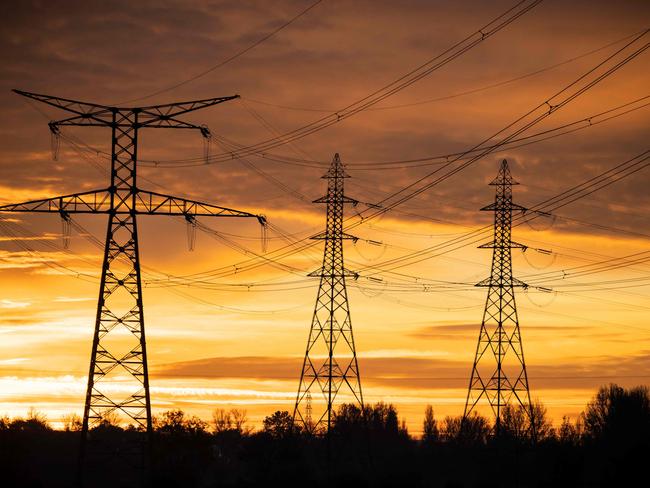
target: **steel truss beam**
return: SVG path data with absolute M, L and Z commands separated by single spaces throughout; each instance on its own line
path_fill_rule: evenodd
M 134 207 L 128 206 L 124 200 L 116 204 L 111 205 L 111 189 L 106 189 L 73 194 L 46 199 L 36 200 L 15 204 L 0 206 L 0 212 L 15 212 L 58 213 L 63 214 L 76 213 L 99 214 L 130 214 L 133 208 L 140 215 L 152 215 L 183 216 L 189 218 L 193 218 L 201 216 L 238 217 L 255 217 L 263 224 L 264 218 L 250 213 L 210 204 L 138 189 L 134 193 Z

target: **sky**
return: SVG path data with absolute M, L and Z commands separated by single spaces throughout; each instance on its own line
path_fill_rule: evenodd
M 315 233 L 324 226 L 324 207 L 310 202 L 324 194 L 326 182 L 321 177 L 336 152 L 347 166 L 346 194 L 364 203 L 345 209 L 359 241 L 345 246 L 346 265 L 362 276 L 349 284 L 349 299 L 365 401 L 394 403 L 414 435 L 420 432 L 425 405 L 432 404 L 438 418 L 462 413 L 487 291 L 470 285 L 490 276 L 490 250 L 475 248 L 481 241 L 431 254 L 388 272 L 385 262 L 446 242 L 492 223 L 490 213 L 478 211 L 494 199 L 492 181 L 503 158 L 507 159 L 516 181 L 514 201 L 529 208 L 647 150 L 650 113 L 648 109 L 649 59 L 646 51 L 524 133 L 524 137 L 585 119 L 577 131 L 519 147 L 502 148 L 375 219 L 361 219 L 368 207 L 431 173 L 441 162 L 380 164 L 461 152 L 485 140 L 586 73 L 647 28 L 650 6 L 646 1 L 546 1 L 450 63 L 366 110 L 262 155 L 218 159 L 236 144 L 250 146 L 337 112 L 433 58 L 510 7 L 509 1 L 322 1 L 285 28 L 221 67 L 220 63 L 256 43 L 314 2 L 267 1 L 18 2 L 2 17 L 0 33 L 0 204 L 7 204 L 106 187 L 110 137 L 106 129 L 66 128 L 55 160 L 47 123 L 66 114 L 10 92 L 17 89 L 109 105 L 133 106 L 234 95 L 242 98 L 187 115 L 184 120 L 209 126 L 214 136 L 209 149 L 215 160 L 205 165 L 203 140 L 197 132 L 163 130 L 142 131 L 139 143 L 140 187 L 265 215 L 271 224 L 267 253 Z M 282 267 L 263 265 L 240 272 L 241 263 L 262 254 L 260 230 L 252 219 L 200 219 L 219 235 L 198 230 L 193 251 L 188 248 L 188 231 L 182 219 L 147 215 L 138 219 L 153 413 L 176 407 L 207 419 L 216 408 L 245 408 L 253 427 L 274 410 L 292 410 L 318 285 L 307 273 L 321 266 L 322 244 L 280 260 Z M 613 382 L 626 386 L 648 383 L 650 375 L 649 258 L 642 254 L 606 268 L 593 264 L 648 251 L 650 197 L 648 168 L 512 231 L 514 240 L 531 246 L 526 252 L 513 251 L 514 275 L 537 286 L 517 291 L 517 305 L 532 397 L 544 403 L 556 424 L 565 415 L 575 418 L 600 385 Z M 25 415 L 31 406 L 45 413 L 55 426 L 66 413 L 82 413 L 102 258 L 97 242 L 105 237 L 106 216 L 75 216 L 67 249 L 57 215 L 4 214 L 0 240 L 0 415 Z M 167 277 L 200 274 L 202 283 L 170 281 Z M 593 117 L 612 108 L 616 117 Z M 424 285 L 442 282 L 460 283 L 444 287 Z

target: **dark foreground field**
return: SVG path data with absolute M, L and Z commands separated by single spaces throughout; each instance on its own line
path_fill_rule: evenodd
M 428 411 L 424 439 L 412 439 L 400 424 L 396 409 L 383 403 L 367 407 L 364 416 L 353 406 L 345 405 L 339 408 L 329 439 L 302 433 L 292 427 L 288 413 L 278 412 L 266 418 L 263 430 L 249 433 L 240 411 L 217 411 L 211 424 L 174 410 L 156 418 L 151 459 L 150 487 L 303 486 L 307 487 L 336 486 L 380 487 L 399 486 L 428 487 L 589 487 L 644 486 L 647 481 L 647 464 L 650 457 L 650 396 L 646 387 L 625 390 L 612 385 L 601 389 L 576 422 L 566 421 L 554 430 L 546 420 L 543 406 L 536 405 L 537 442 L 532 441 L 526 416 L 514 407 L 504 414 L 499 437 L 492 436 L 493 429 L 486 419 L 476 416 L 463 423 L 457 418 L 448 417 L 437 422 Z M 4 419 L 0 421 L 0 484 L 4 487 L 55 487 L 74 486 L 80 433 L 76 419 L 70 419 L 67 431 L 52 430 L 41 416 L 33 414 L 26 419 Z M 142 486 L 139 471 L 124 461 L 143 433 L 119 428 L 108 422 L 94 431 L 85 477 L 85 487 Z

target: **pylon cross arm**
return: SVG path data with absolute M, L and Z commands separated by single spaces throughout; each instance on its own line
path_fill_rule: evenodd
M 330 203 L 330 202 L 338 204 L 350 203 L 351 204 L 356 205 L 360 202 L 357 200 L 343 195 L 337 196 L 330 196 L 326 195 L 324 196 L 312 201 L 312 203 Z
M 19 203 L 0 206 L 0 212 L 30 212 L 59 213 L 63 214 L 70 213 L 107 213 L 110 209 L 111 205 L 110 190 L 104 189 L 72 194 L 45 199 L 35 200 Z
M 500 249 L 507 248 L 526 249 L 529 247 L 511 240 L 508 242 L 504 242 L 500 240 L 493 240 L 486 243 L 482 244 L 477 247 L 480 249 Z
M 231 100 L 239 98 L 239 95 L 232 95 L 234 96 L 217 97 L 206 99 L 173 103 L 143 107 L 138 109 L 143 113 L 162 118 L 173 117 L 212 106 Z
M 350 234 L 340 231 L 336 237 L 340 236 L 340 239 L 345 240 L 351 240 L 355 242 L 358 241 L 359 238 Z M 328 235 L 327 231 L 326 231 L 313 236 L 309 239 L 316 240 L 325 240 L 329 238 Z
M 90 118 L 108 114 L 111 115 L 111 107 L 98 104 L 85 102 L 47 95 L 32 93 L 14 89 L 13 91 L 18 94 L 47 104 L 52 106 L 75 114 L 83 117 Z
M 200 129 L 203 133 L 206 129 L 201 126 L 174 119 L 178 116 L 225 102 L 240 97 L 238 95 L 205 99 L 142 107 L 122 108 L 39 94 L 17 90 L 12 90 L 18 94 L 45 103 L 56 108 L 75 114 L 68 118 L 56 121 L 50 123 L 50 128 L 55 131 L 58 126 L 107 126 L 132 127 L 175 128 Z M 138 113 L 138 122 L 134 124 L 132 116 Z
M 28 212 L 59 213 L 64 215 L 74 213 L 93 213 L 138 214 L 194 217 L 201 216 L 240 217 L 254 217 L 262 224 L 267 223 L 264 216 L 202 202 L 141 190 L 135 191 L 134 206 L 120 205 L 116 206 L 112 203 L 110 190 L 106 189 L 73 194 L 46 199 L 36 200 L 20 203 L 0 206 L 0 212 Z
M 101 109 L 95 111 L 78 115 L 57 121 L 53 121 L 49 123 L 50 130 L 55 133 L 59 132 L 58 126 L 85 126 L 102 127 L 111 125 L 113 122 L 113 112 L 108 109 Z M 133 125 L 127 121 L 122 123 L 115 123 L 115 126 L 122 127 L 130 127 Z
M 183 121 L 171 116 L 160 115 L 148 112 L 138 112 L 138 119 L 136 123 L 134 120 L 134 113 L 127 112 L 128 116 L 116 117 L 115 122 L 113 119 L 113 112 L 110 110 L 98 110 L 98 111 L 71 117 L 51 122 L 49 125 L 52 131 L 57 132 L 59 127 L 68 126 L 111 126 L 123 128 L 163 128 L 186 129 L 195 129 L 205 133 L 207 127 Z
M 307 276 L 312 277 L 328 277 L 333 276 L 337 278 L 342 277 L 350 277 L 356 279 L 360 276 L 357 272 L 344 268 L 342 270 L 336 271 L 333 273 L 325 268 L 322 267 L 309 273 Z
M 479 287 L 499 287 L 500 283 L 505 288 L 513 287 L 517 287 L 528 288 L 529 285 L 522 281 L 514 277 L 510 277 L 510 279 L 504 279 L 502 284 L 499 279 L 492 276 L 489 277 L 484 279 L 474 285 L 474 286 Z
M 195 129 L 203 132 L 206 130 L 206 126 L 202 126 L 183 121 L 173 117 L 161 116 L 157 116 L 153 114 L 144 113 L 144 116 L 140 117 L 137 126 L 141 128 L 143 127 L 148 128 L 163 128 L 186 129 Z
M 518 211 L 524 212 L 528 210 L 527 208 L 512 202 L 508 202 L 507 204 L 497 203 L 495 202 L 480 208 L 480 211 L 505 211 L 509 210 Z
M 204 216 L 235 217 L 256 218 L 263 226 L 266 222 L 265 216 L 202 202 L 146 191 L 138 190 L 136 194 L 136 213 L 145 214 L 172 215 L 189 217 Z

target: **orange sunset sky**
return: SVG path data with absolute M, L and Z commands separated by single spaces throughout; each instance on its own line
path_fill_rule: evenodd
M 459 152 L 478 144 L 572 82 L 649 27 L 650 3 L 643 1 L 546 1 L 467 53 L 374 106 L 318 132 L 272 150 L 274 160 L 257 155 L 204 165 L 201 135 L 183 131 L 142 131 L 140 145 L 140 187 L 266 215 L 272 225 L 266 255 L 281 264 L 261 259 L 260 232 L 254 220 L 201 219 L 221 237 L 197 230 L 195 250 L 189 251 L 184 220 L 155 216 L 138 219 L 153 413 L 176 407 L 207 419 L 214 408 L 245 408 L 254 427 L 276 409 L 292 411 L 318 283 L 305 275 L 321 265 L 322 243 L 283 258 L 273 251 L 288 245 L 282 233 L 301 240 L 324 227 L 324 206 L 310 203 L 326 191 L 322 176 L 336 151 L 347 166 L 346 194 L 368 204 L 379 201 L 433 171 L 440 162 L 380 164 Z M 0 204 L 7 204 L 106 187 L 110 136 L 107 129 L 66 128 L 57 159 L 53 160 L 47 123 L 66 114 L 11 93 L 11 88 L 106 104 L 144 105 L 239 94 L 242 98 L 185 116 L 192 123 L 207 124 L 215 135 L 212 154 L 227 151 L 216 138 L 247 146 L 305 125 L 366 96 L 432 58 L 511 6 L 512 1 L 323 1 L 281 31 L 223 66 L 217 64 L 252 45 L 314 2 L 306 1 L 164 1 L 17 2 L 5 8 L 0 31 Z M 477 210 L 494 199 L 492 181 L 502 158 L 508 159 L 515 180 L 514 201 L 526 207 L 535 205 L 649 149 L 649 53 L 644 53 L 522 135 L 526 136 L 616 109 L 612 118 L 548 140 L 499 150 L 378 218 L 365 220 L 352 231 L 361 240 L 345 244 L 346 265 L 362 276 L 349 284 L 349 298 L 365 400 L 395 403 L 414 435 L 420 432 L 425 405 L 433 404 L 437 417 L 461 415 L 487 290 L 470 286 L 490 275 L 490 251 L 475 248 L 490 236 L 408 259 L 397 269 L 385 263 L 442 244 L 491 223 L 492 214 Z M 625 386 L 649 383 L 650 365 L 650 247 L 650 169 L 645 169 L 558 210 L 555 215 L 513 228 L 513 239 L 531 246 L 528 251 L 513 250 L 514 275 L 538 287 L 516 292 L 532 397 L 545 403 L 555 423 L 567 414 L 575 418 L 600 384 L 615 382 Z M 25 415 L 31 406 L 45 413 L 55 426 L 66 413 L 82 414 L 102 257 L 95 241 L 104 239 L 107 216 L 75 216 L 68 249 L 63 244 L 61 220 L 55 215 L 3 214 L 0 236 L 0 415 Z M 346 207 L 351 223 L 368 206 Z M 252 258 L 259 266 L 244 272 L 237 268 Z M 632 255 L 612 266 L 593 264 Z M 168 278 L 193 275 L 193 281 Z

